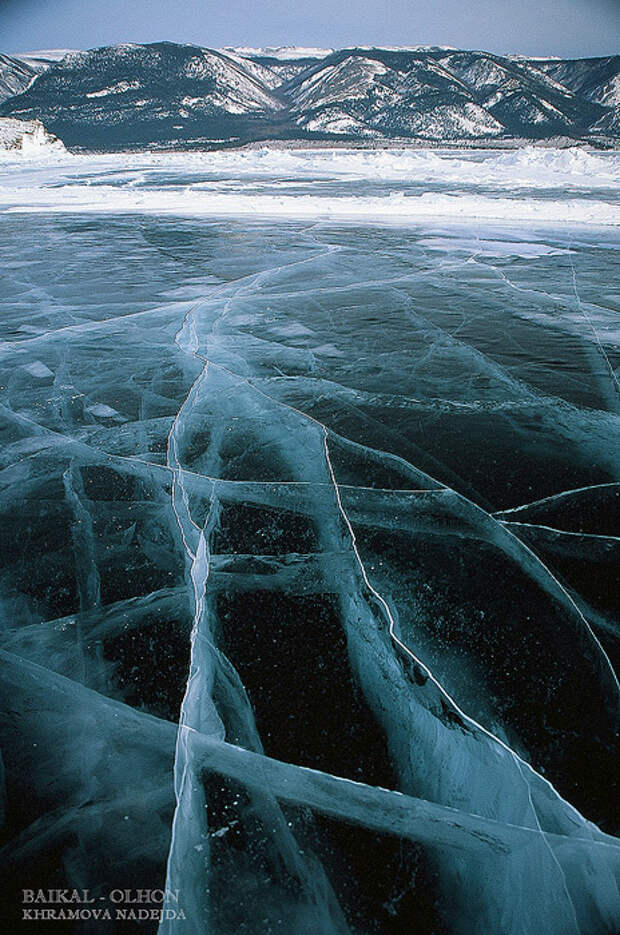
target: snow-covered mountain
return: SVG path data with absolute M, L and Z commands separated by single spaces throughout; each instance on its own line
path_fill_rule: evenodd
M 30 84 L 36 74 L 36 70 L 25 62 L 18 59 L 0 54 L 0 102 L 19 94 Z
M 0 79 L 8 88 L 0 114 L 21 119 L 38 119 L 70 147 L 105 149 L 148 146 L 204 146 L 267 139 L 381 140 L 408 139 L 443 142 L 552 138 L 557 136 L 610 143 L 620 134 L 620 56 L 584 60 L 533 59 L 443 48 L 325 50 L 301 48 L 213 49 L 170 43 L 123 45 L 36 60 L 38 76 L 33 82 L 35 53 L 23 60 L 0 58 Z M 16 77 L 16 65 L 26 70 L 22 78 Z
M 536 63 L 538 68 L 576 94 L 606 106 L 616 107 L 620 105 L 620 65 L 618 55 L 595 59 L 567 60 L 566 61 L 550 60 Z
M 308 129 L 378 136 L 420 137 L 430 139 L 478 138 L 507 136 L 537 138 L 559 135 L 578 137 L 587 135 L 595 123 L 606 116 L 607 110 L 592 93 L 583 97 L 528 61 L 517 61 L 483 52 L 468 52 L 438 49 L 396 51 L 373 49 L 340 51 L 329 56 L 313 69 L 303 73 L 291 82 L 288 89 L 299 124 Z M 615 60 L 616 77 L 620 71 L 620 57 Z M 587 62 L 583 66 L 584 73 L 595 69 Z
M 9 100 L 3 113 L 22 119 L 38 118 L 67 144 L 104 149 L 164 143 L 201 142 L 205 139 L 250 138 L 261 132 L 266 120 L 275 121 L 285 105 L 271 93 L 257 65 L 243 63 L 220 52 L 194 46 L 159 43 L 145 46 L 129 44 L 69 54 L 43 71 L 27 92 Z
M 463 83 L 427 54 L 404 51 L 369 50 L 335 52 L 314 68 L 304 72 L 288 84 L 287 88 L 296 124 L 308 131 L 379 137 L 419 137 L 432 139 L 491 136 L 500 136 L 504 131 L 502 124 L 477 104 L 473 95 Z

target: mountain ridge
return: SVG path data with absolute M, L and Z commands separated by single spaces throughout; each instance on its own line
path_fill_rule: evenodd
M 244 144 L 262 140 L 376 143 L 399 139 L 432 143 L 542 141 L 557 137 L 612 147 L 620 137 L 620 55 L 589 59 L 535 59 L 440 47 L 389 48 L 371 47 L 330 50 L 300 48 L 212 49 L 201 46 L 163 42 L 144 45 L 130 43 L 73 53 L 35 68 L 17 56 L 0 56 L 0 116 L 39 121 L 68 146 L 76 149 L 175 148 Z M 32 63 L 37 53 L 28 53 Z

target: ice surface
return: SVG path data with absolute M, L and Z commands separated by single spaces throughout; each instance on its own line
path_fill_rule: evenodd
M 0 187 L 0 211 L 127 213 L 215 217 L 329 219 L 402 224 L 435 219 L 452 222 L 474 218 L 488 221 L 617 225 L 620 182 L 620 156 L 614 153 L 598 154 L 582 151 L 532 150 L 506 154 L 477 153 L 314 151 L 294 152 L 271 150 L 191 155 L 138 154 L 120 160 L 116 157 L 63 156 L 50 149 L 42 159 L 5 153 L 5 177 Z
M 593 935 L 614 932 L 620 912 L 620 852 L 614 820 L 618 708 L 618 504 L 618 233 L 614 224 L 583 223 L 595 204 L 616 212 L 615 154 L 545 154 L 251 153 L 221 156 L 68 157 L 7 163 L 1 191 L 0 242 L 3 307 L 0 353 L 1 698 L 4 913 L 20 912 L 21 887 L 140 888 L 178 890 L 186 933 L 419 933 Z M 463 215 L 415 222 L 376 216 L 376 201 L 453 198 Z M 239 200 L 234 184 L 265 209 L 243 220 L 208 213 L 216 198 Z M 363 204 L 355 224 L 310 215 L 321 201 Z M 473 205 L 511 202 L 509 220 L 486 224 Z M 267 217 L 278 200 L 294 202 L 306 221 Z M 558 181 L 558 166 L 580 165 L 568 195 Z M 537 205 L 536 222 L 518 223 L 520 204 Z M 534 165 L 530 187 L 512 184 Z M 161 935 L 177 932 L 176 921 L 162 919 Z M 570 203 L 581 223 L 567 223 Z
M 0 154 L 5 170 L 0 189 L 0 211 L 72 213 L 126 213 L 186 216 L 341 220 L 406 225 L 416 221 L 453 223 L 474 219 L 507 223 L 617 225 L 620 182 L 620 156 L 615 153 L 595 153 L 582 150 L 545 150 L 532 148 L 510 153 L 460 153 L 412 151 L 292 151 L 264 150 L 198 154 L 138 154 L 122 158 L 107 156 L 67 156 L 49 147 L 37 158 L 36 151 Z

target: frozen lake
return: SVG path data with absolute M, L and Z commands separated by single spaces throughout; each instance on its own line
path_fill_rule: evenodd
M 0 522 L 3 683 L 0 700 L 0 747 L 6 771 L 5 916 L 21 908 L 21 888 L 80 887 L 104 899 L 114 887 L 171 889 L 160 931 L 174 932 L 174 910 L 183 908 L 186 933 L 421 934 L 611 933 L 620 914 L 615 806 L 620 505 L 620 153 L 529 149 L 513 152 L 266 150 L 204 154 L 8 157 L 0 161 L 0 456 Z M 134 931 L 112 918 L 106 931 Z

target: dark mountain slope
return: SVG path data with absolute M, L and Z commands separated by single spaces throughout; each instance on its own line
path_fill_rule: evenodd
M 244 138 L 263 132 L 270 118 L 276 118 L 283 105 L 248 68 L 221 53 L 196 47 L 169 43 L 158 43 L 149 45 L 125 45 L 72 54 L 43 72 L 27 92 L 6 102 L 2 111 L 6 115 L 24 119 L 38 118 L 54 133 L 70 146 L 101 148 L 198 142 L 205 138 Z

